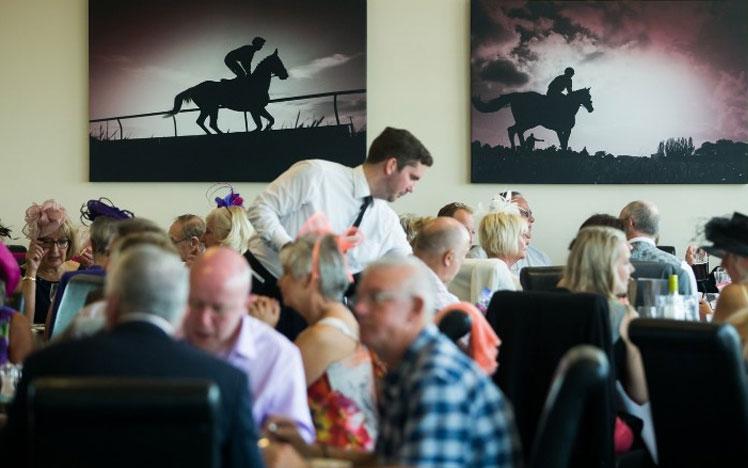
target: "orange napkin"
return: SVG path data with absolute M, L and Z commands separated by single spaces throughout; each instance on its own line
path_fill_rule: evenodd
M 497 361 L 498 351 L 501 341 L 483 315 L 472 303 L 462 301 L 445 307 L 437 313 L 434 320 L 437 324 L 448 311 L 459 310 L 467 314 L 471 318 L 472 322 L 469 344 L 469 355 L 487 375 L 492 375 L 498 367 Z

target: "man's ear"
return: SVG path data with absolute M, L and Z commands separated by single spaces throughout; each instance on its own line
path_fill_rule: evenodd
M 394 157 L 389 157 L 389 158 L 385 160 L 384 167 L 385 175 L 390 175 L 396 172 L 397 172 L 398 168 L 397 163 L 397 159 Z
M 442 257 L 442 262 L 443 266 L 447 267 L 451 265 L 454 262 L 455 258 L 455 254 L 454 250 L 450 249 L 445 252 Z
M 199 253 L 201 249 L 201 242 L 200 238 L 196 236 L 193 236 L 189 238 L 190 251 L 194 253 Z
M 409 321 L 413 322 L 422 323 L 425 312 L 424 307 L 424 302 L 422 298 L 418 296 L 413 296 L 413 307 L 411 310 L 409 317 Z

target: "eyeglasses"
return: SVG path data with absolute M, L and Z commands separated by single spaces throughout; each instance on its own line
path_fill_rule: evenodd
M 354 306 L 361 303 L 369 305 L 381 305 L 387 302 L 410 298 L 413 296 L 404 292 L 382 291 L 372 291 L 374 292 L 358 293 L 352 298 L 352 303 Z
M 530 218 L 533 216 L 533 212 L 531 210 L 527 210 L 520 208 L 519 207 L 519 212 L 522 217 L 525 218 L 529 219 Z
M 45 249 L 49 249 L 56 245 L 58 247 L 61 249 L 65 249 L 69 244 L 69 239 L 60 239 L 56 240 L 47 238 L 41 238 L 36 241 L 38 245 Z

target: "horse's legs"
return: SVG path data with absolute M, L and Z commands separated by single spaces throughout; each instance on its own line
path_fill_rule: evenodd
M 201 109 L 198 118 L 197 117 L 196 122 L 206 133 L 207 134 L 212 134 L 204 124 L 205 121 L 208 116 L 208 113 L 203 109 Z
M 512 150 L 516 150 L 515 144 L 514 137 L 516 133 L 516 125 L 515 125 L 508 128 L 508 134 L 510 141 L 512 149 Z
M 519 139 L 519 144 L 520 148 L 524 148 L 525 147 L 525 143 L 524 132 L 527 130 L 525 129 L 520 129 L 522 130 L 518 130 L 517 132 Z
M 218 111 L 218 107 L 210 110 L 210 122 L 209 126 L 213 129 L 219 134 L 223 133 L 217 125 Z
M 568 142 L 570 135 L 570 131 L 566 131 L 558 130 L 556 132 L 558 137 L 561 148 L 561 149 L 566 150 L 568 147 Z
M 264 117 L 268 120 L 268 124 L 266 125 L 265 130 L 270 130 L 273 125 L 275 121 L 275 120 L 271 114 L 264 108 L 260 111 L 260 115 Z
M 256 111 L 250 111 L 250 115 L 251 115 L 256 127 L 253 131 L 254 132 L 261 131 L 262 129 L 262 123 L 260 118 L 260 114 Z

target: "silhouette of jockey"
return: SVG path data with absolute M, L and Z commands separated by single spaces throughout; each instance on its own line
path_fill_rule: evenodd
M 567 90 L 567 95 L 572 93 L 572 81 L 571 79 L 575 72 L 573 68 L 567 67 L 565 70 L 563 75 L 560 75 L 553 79 L 548 86 L 546 95 L 550 97 L 564 96 L 563 91 Z
M 529 137 L 525 140 L 525 148 L 530 151 L 534 150 L 536 141 L 537 142 L 541 142 L 545 141 L 542 139 L 538 139 L 534 137 L 534 133 L 531 133 Z
M 246 45 L 230 51 L 225 57 L 224 61 L 226 65 L 238 78 L 242 78 L 251 76 L 251 64 L 254 54 L 261 49 L 266 41 L 261 37 L 255 37 L 250 45 Z

